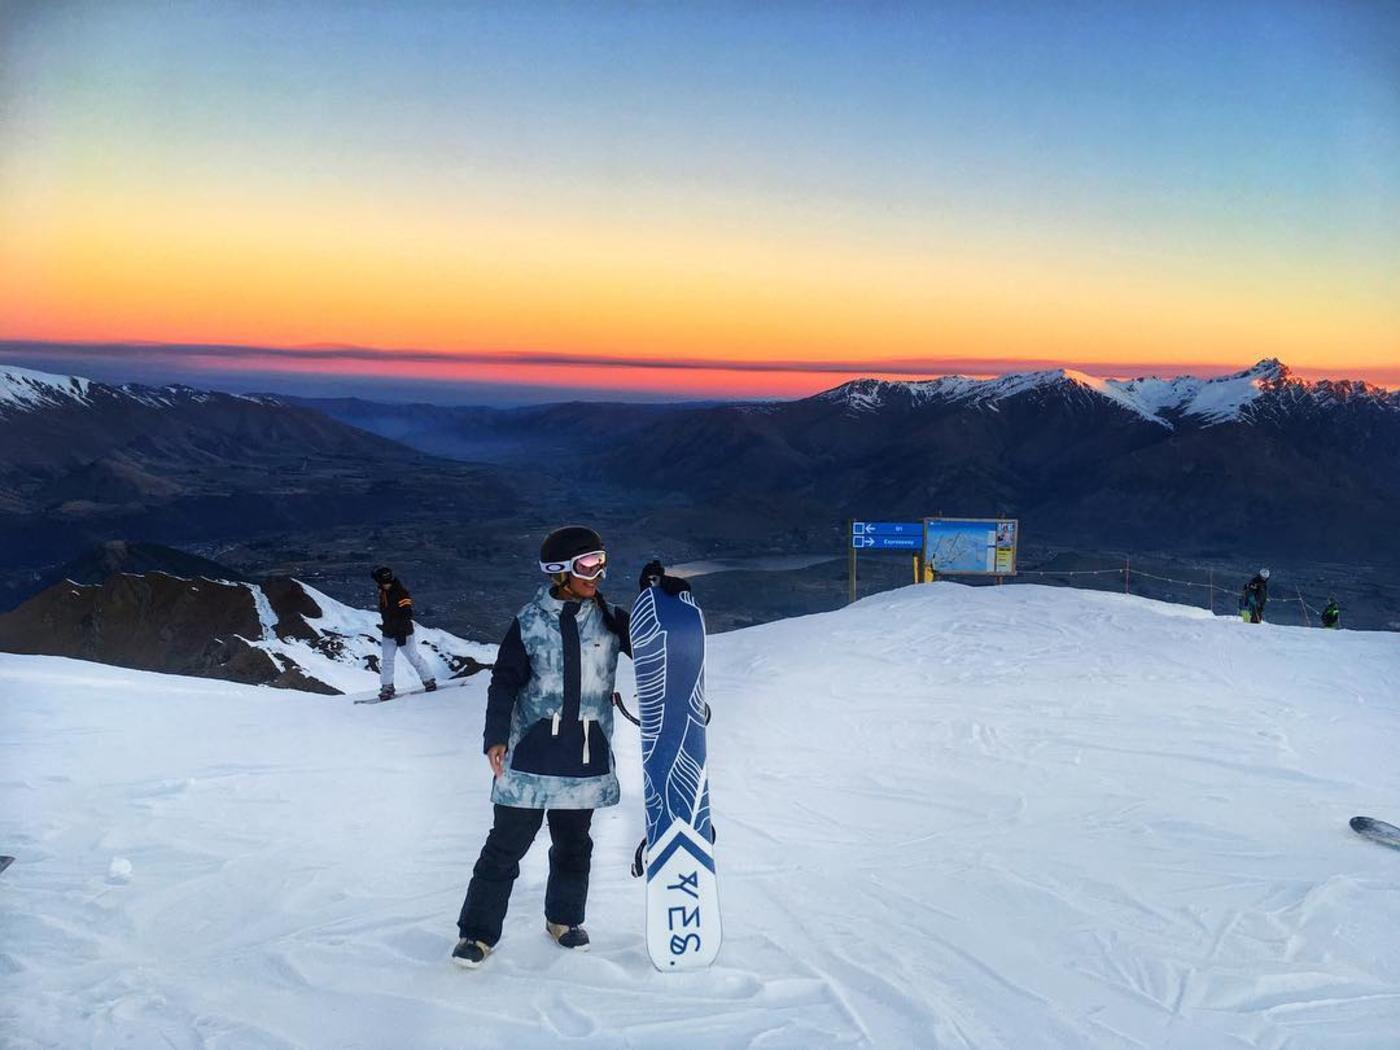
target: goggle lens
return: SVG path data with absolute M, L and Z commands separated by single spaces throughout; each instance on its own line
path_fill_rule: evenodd
M 606 553 L 600 550 L 579 555 L 565 562 L 540 562 L 541 571 L 551 574 L 569 573 L 585 580 L 597 579 L 606 573 Z
M 577 577 L 588 580 L 596 579 L 605 572 L 606 556 L 605 552 L 600 551 L 581 555 L 573 559 L 570 571 Z

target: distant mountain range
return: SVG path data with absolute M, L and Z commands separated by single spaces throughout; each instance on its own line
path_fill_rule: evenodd
M 0 566 L 24 566 L 66 560 L 94 543 L 127 536 L 173 544 L 346 522 L 401 520 L 422 510 L 486 514 L 508 509 L 513 498 L 494 472 L 437 459 L 316 412 L 271 398 L 214 393 L 183 387 L 116 386 L 0 365 Z
M 1091 399 L 1095 396 L 1169 430 L 1239 422 L 1258 423 L 1273 415 L 1305 406 L 1319 412 L 1349 404 L 1400 411 L 1400 391 L 1393 392 L 1358 380 L 1304 382 L 1293 377 L 1286 365 L 1276 359 L 1267 359 L 1244 371 L 1220 377 L 1139 378 L 1128 380 L 1101 379 L 1068 368 L 1011 374 L 984 381 L 955 376 L 916 382 L 857 380 L 817 395 L 815 399 L 845 406 L 855 412 L 875 414 L 892 405 L 908 407 L 954 404 L 992 406 L 1028 393 L 1050 391 L 1068 397 L 1081 393 Z
M 139 574 L 161 572 L 182 577 L 196 577 L 243 582 L 244 575 L 220 563 L 167 546 L 114 539 L 98 544 L 59 566 L 44 569 L 28 565 L 28 571 L 9 571 L 0 576 L 0 611 L 12 608 L 24 600 L 61 581 L 83 584 L 99 584 L 117 573 Z
M 471 462 L 523 464 L 566 461 L 571 464 L 582 455 L 589 455 L 656 421 L 689 408 L 717 407 L 712 404 L 638 404 L 618 402 L 566 402 L 510 408 L 374 402 L 357 398 L 313 398 L 266 395 L 273 400 L 314 410 L 337 420 L 430 454 Z
M 1381 540 L 1400 524 L 1400 393 L 1357 381 L 1302 381 L 1275 359 L 1228 376 L 1105 380 L 1062 369 L 1008 375 L 986 381 L 953 376 L 923 381 L 856 380 L 808 398 L 784 402 L 688 407 L 570 404 L 501 411 L 320 402 L 320 410 L 450 455 L 452 441 L 467 441 L 476 455 L 508 464 L 535 458 L 604 483 L 640 491 L 671 491 L 714 516 L 728 515 L 774 533 L 804 521 L 1002 514 L 1021 517 L 1028 535 L 1082 547 L 1297 556 L 1317 560 L 1396 562 L 1400 549 Z M 510 438 L 490 446 L 488 435 Z
M 31 588 L 53 577 L 41 574 L 98 543 L 123 537 L 186 548 L 276 533 L 282 551 L 293 545 L 339 557 L 337 587 L 362 588 L 363 560 L 389 549 L 412 560 L 441 605 L 464 617 L 509 585 L 550 523 L 570 516 L 603 522 L 634 557 L 667 550 L 672 558 L 839 550 L 845 519 L 1002 514 L 1021 518 L 1027 540 L 1091 551 L 1131 551 L 1372 565 L 1400 564 L 1400 548 L 1387 540 L 1400 526 L 1400 394 L 1359 382 L 1298 380 L 1274 359 L 1227 377 L 1105 380 L 1062 369 L 979 380 L 957 377 L 905 382 L 855 380 L 811 397 L 786 402 L 682 405 L 567 403 L 516 409 L 459 408 L 217 394 L 180 387 L 114 386 L 0 366 L 0 566 L 27 570 Z M 371 537 L 386 522 L 395 530 L 382 542 Z M 244 571 L 262 571 L 244 555 Z

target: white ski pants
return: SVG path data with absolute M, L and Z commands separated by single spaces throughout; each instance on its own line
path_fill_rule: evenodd
M 394 684 L 394 668 L 396 653 L 400 648 L 393 637 L 384 636 L 382 640 L 381 665 L 381 686 L 388 686 Z M 422 681 L 426 682 L 433 677 L 420 655 L 412 634 L 409 634 L 402 649 L 403 653 Z

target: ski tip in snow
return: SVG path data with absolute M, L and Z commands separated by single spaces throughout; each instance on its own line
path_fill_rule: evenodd
M 1400 849 L 1400 827 L 1367 816 L 1356 816 L 1350 819 L 1350 827 L 1356 832 L 1364 837 L 1385 845 Z
M 15 861 L 15 857 L 7 855 L 0 856 L 0 873 L 5 870 Z

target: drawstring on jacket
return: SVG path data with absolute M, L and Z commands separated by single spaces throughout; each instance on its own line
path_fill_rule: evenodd
M 582 762 L 585 766 L 591 763 L 591 727 L 597 720 L 591 716 L 586 716 L 581 719 L 583 726 L 583 737 Z M 561 712 L 557 711 L 551 716 L 551 735 L 558 737 L 561 723 Z
M 577 721 L 581 722 L 583 731 L 582 764 L 587 767 L 591 762 L 591 728 L 597 721 L 596 717 L 583 715 L 581 708 L 581 643 L 577 619 L 582 607 L 578 602 L 565 602 L 559 620 L 561 639 L 563 643 L 563 705 L 550 715 L 551 735 L 558 738 L 562 723 Z

